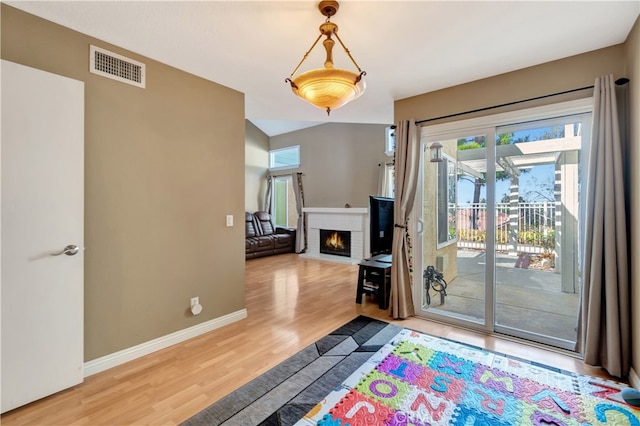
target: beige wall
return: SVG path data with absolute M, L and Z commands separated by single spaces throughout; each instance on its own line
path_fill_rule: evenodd
M 631 249 L 632 271 L 631 277 L 632 289 L 632 331 L 634 338 L 632 342 L 632 348 L 633 352 L 632 363 L 635 374 L 633 386 L 640 387 L 640 336 L 640 266 L 638 260 L 640 256 L 640 173 L 637 165 L 640 161 L 640 150 L 638 145 L 640 140 L 640 17 L 636 22 L 625 44 L 626 62 L 626 77 L 630 79 L 629 88 L 630 95 L 629 100 L 630 106 L 629 117 L 632 117 L 630 125 L 630 143 L 631 151 L 630 155 L 631 171 L 631 198 L 630 202 L 631 210 Z
M 377 194 L 380 169 L 379 164 L 391 160 L 384 154 L 385 134 L 385 124 L 364 124 L 330 123 L 276 136 L 270 138 L 270 150 L 300 144 L 301 166 L 299 170 L 304 173 L 303 179 L 305 202 L 306 207 L 343 207 L 346 203 L 354 207 L 368 207 L 368 196 Z
M 243 176 L 245 131 L 243 94 L 62 27 L 1 4 L 1 58 L 82 81 L 85 85 L 85 359 L 91 360 L 239 310 L 244 309 L 244 229 L 242 225 L 244 206 L 244 180 Z M 147 88 L 142 89 L 88 73 L 90 43 L 146 64 Z M 194 317 L 187 313 L 191 296 L 199 296 L 204 309 L 201 315 Z M 225 214 L 235 214 L 237 227 L 225 228 Z
M 269 137 L 254 125 L 247 120 L 246 122 L 245 163 L 245 210 L 248 212 L 254 212 L 264 208 L 264 196 L 266 192 L 266 176 L 269 164 Z
M 617 45 L 611 47 L 535 66 L 441 90 L 397 101 L 394 105 L 395 122 L 412 118 L 418 121 L 540 96 L 593 85 L 596 77 L 613 73 L 616 79 L 624 75 L 624 45 Z M 587 90 L 568 95 L 544 99 L 543 101 L 530 102 L 508 107 L 437 121 L 438 123 L 457 120 L 492 114 L 589 96 L 593 91 Z

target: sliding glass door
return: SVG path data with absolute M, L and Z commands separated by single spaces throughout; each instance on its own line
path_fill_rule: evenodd
M 445 125 L 446 131 L 424 128 L 421 139 L 424 149 L 417 205 L 421 207 L 416 219 L 418 227 L 413 293 L 417 295 L 416 310 L 419 315 L 492 332 L 502 333 L 572 350 L 576 339 L 576 328 L 580 299 L 580 198 L 581 164 L 590 127 L 590 113 L 544 116 L 532 113 L 530 119 L 517 118 L 518 124 L 508 124 L 508 115 L 497 125 L 472 128 L 465 121 L 457 131 L 454 124 Z M 442 145 L 442 161 L 432 162 L 429 150 L 437 146 Z
M 579 198 L 582 149 L 587 116 L 572 116 L 497 128 L 496 147 L 496 164 L 497 172 L 495 213 L 496 219 L 496 280 L 495 330 L 501 332 L 530 339 L 560 347 L 572 349 L 575 343 L 578 311 L 580 302 L 579 261 Z
M 487 293 L 487 247 L 485 243 L 487 222 L 486 196 L 485 176 L 487 167 L 487 140 L 493 136 L 489 131 L 478 131 L 473 133 L 447 134 L 425 143 L 421 183 L 422 211 L 421 220 L 423 224 L 422 241 L 422 272 L 421 311 L 467 322 L 483 327 L 491 311 L 486 307 Z M 431 162 L 429 147 L 437 141 L 442 146 L 441 162 Z M 447 286 L 438 283 L 426 270 L 431 267 L 442 274 Z

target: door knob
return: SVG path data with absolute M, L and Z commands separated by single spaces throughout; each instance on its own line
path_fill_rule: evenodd
M 73 245 L 67 245 L 61 252 L 57 253 L 53 253 L 50 255 L 54 256 L 58 256 L 64 254 L 69 255 L 67 256 L 72 256 L 78 253 L 79 249 L 79 247 L 75 245 L 71 244 Z

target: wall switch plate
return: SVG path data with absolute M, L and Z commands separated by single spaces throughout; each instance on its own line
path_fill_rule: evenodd
M 226 218 L 226 226 L 228 227 L 232 227 L 233 225 L 233 215 L 227 215 Z
M 192 307 L 199 304 L 199 297 L 195 297 L 191 298 L 191 307 Z

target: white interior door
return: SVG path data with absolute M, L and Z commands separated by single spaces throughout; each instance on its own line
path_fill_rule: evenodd
M 1 109 L 1 310 L 1 408 L 4 412 L 82 382 L 83 378 L 83 237 L 84 83 L 3 60 L 1 66 Z M 70 245 L 79 247 L 55 256 Z

